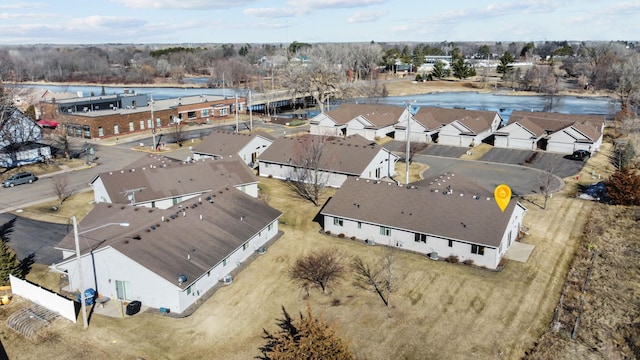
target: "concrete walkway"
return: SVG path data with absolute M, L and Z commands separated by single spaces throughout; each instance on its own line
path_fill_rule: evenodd
M 528 259 L 533 251 L 536 245 L 528 244 L 516 241 L 517 242 L 513 243 L 505 255 L 505 258 L 519 262 L 526 263 Z

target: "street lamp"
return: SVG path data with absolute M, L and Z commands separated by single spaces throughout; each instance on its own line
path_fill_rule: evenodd
M 77 265 L 79 276 L 80 293 L 81 301 L 81 309 L 83 317 L 83 321 L 84 329 L 88 329 L 88 321 L 86 309 L 86 299 L 84 289 L 84 285 L 82 269 L 81 264 L 81 255 L 79 241 L 79 235 L 100 229 L 108 226 L 115 225 L 126 227 L 130 224 L 125 222 L 121 223 L 109 223 L 101 225 L 97 227 L 80 232 L 78 232 L 77 221 L 75 214 L 72 218 L 73 220 L 74 237 L 75 241 L 77 260 Z

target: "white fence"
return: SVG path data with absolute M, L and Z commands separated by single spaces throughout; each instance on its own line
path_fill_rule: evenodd
M 11 288 L 14 295 L 18 295 L 30 301 L 57 313 L 61 316 L 70 320 L 74 323 L 76 323 L 77 319 L 75 308 L 75 302 L 48 290 L 24 280 L 15 277 L 10 275 Z

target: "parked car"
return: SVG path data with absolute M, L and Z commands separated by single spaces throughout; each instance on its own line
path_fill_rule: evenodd
M 17 173 L 11 176 L 2 183 L 3 188 L 4 187 L 12 187 L 16 185 L 19 185 L 27 183 L 31 183 L 37 180 L 37 177 L 31 172 L 20 172 L 22 173 Z
M 590 153 L 589 151 L 585 150 L 575 150 L 571 156 L 572 159 L 579 160 L 584 160 L 589 158 L 591 154 Z

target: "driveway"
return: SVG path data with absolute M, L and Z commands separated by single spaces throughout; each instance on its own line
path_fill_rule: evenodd
M 561 178 L 571 177 L 580 172 L 584 165 L 584 161 L 578 161 L 570 159 L 565 155 L 561 154 L 538 151 L 529 164 L 525 161 L 537 152 L 526 150 L 522 150 L 498 148 L 493 148 L 479 160 L 484 161 L 507 164 L 515 164 L 522 165 L 545 171 L 551 170 L 553 174 Z
M 62 252 L 53 248 L 72 230 L 72 226 L 42 222 L 20 217 L 10 214 L 5 213 L 0 215 L 0 229 L 2 237 L 6 240 L 8 245 L 16 252 L 18 259 L 22 260 L 31 256 L 33 262 L 41 264 L 50 265 L 62 260 Z
M 427 186 L 429 182 L 428 179 L 438 176 L 446 172 L 454 173 L 465 178 L 492 193 L 496 186 L 504 183 L 510 186 L 514 195 L 523 195 L 539 193 L 540 186 L 545 182 L 547 176 L 546 172 L 534 168 L 515 165 L 497 163 L 473 160 L 465 160 L 425 155 L 417 155 L 414 160 L 428 165 L 429 167 L 423 174 L 425 181 L 415 184 L 419 186 Z M 563 181 L 554 175 L 551 180 L 550 191 L 558 191 L 563 185 Z
M 465 147 L 459 147 L 442 145 L 434 144 L 433 143 L 428 145 L 428 147 L 418 152 L 419 155 L 428 155 L 446 157 L 457 158 L 461 156 L 467 152 L 470 149 Z M 386 149 L 392 152 L 400 153 L 404 154 L 406 147 L 406 142 L 402 141 L 392 141 L 384 145 Z

